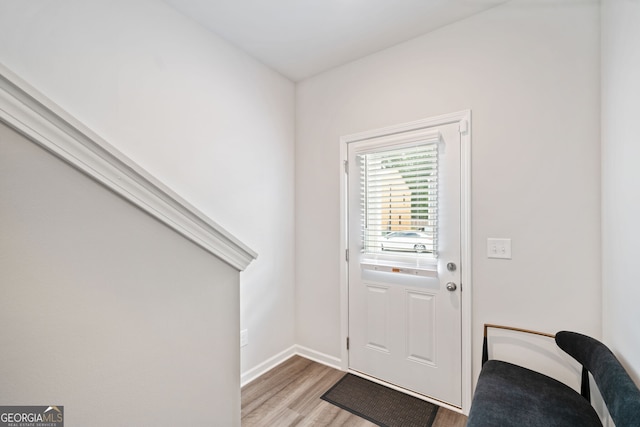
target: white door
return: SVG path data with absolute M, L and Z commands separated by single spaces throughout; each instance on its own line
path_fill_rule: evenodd
M 461 385 L 460 186 L 460 141 L 459 122 L 386 136 L 370 138 L 348 144 L 348 249 L 349 369 L 458 407 L 462 406 Z

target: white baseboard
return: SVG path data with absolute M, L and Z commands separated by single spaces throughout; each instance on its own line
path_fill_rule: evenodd
M 242 387 L 260 376 L 282 363 L 296 354 L 296 346 L 294 345 L 283 351 L 277 354 L 260 364 L 244 373 L 241 374 L 241 387 Z
M 303 346 L 294 345 L 277 354 L 253 368 L 241 374 L 241 387 L 242 387 L 294 356 L 294 354 L 325 365 L 335 369 L 341 370 L 341 359 L 313 350 Z
M 331 367 L 335 369 L 342 370 L 341 363 L 341 359 L 336 357 L 325 354 L 300 345 L 296 345 L 296 354 L 306 358 L 325 365 Z

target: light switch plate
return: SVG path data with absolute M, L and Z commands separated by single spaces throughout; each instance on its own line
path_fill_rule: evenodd
M 487 258 L 512 259 L 511 246 L 511 239 L 505 238 L 487 238 Z
M 246 329 L 240 331 L 240 346 L 243 347 L 247 345 L 248 345 L 248 330 Z

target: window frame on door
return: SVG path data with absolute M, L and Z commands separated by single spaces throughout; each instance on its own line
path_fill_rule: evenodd
M 436 133 L 425 138 L 379 148 L 363 150 L 357 154 L 357 164 L 353 166 L 358 169 L 362 185 L 360 190 L 361 214 L 363 219 L 362 238 L 362 251 L 368 256 L 377 257 L 389 257 L 433 259 L 437 258 L 438 217 L 439 147 L 442 138 Z M 416 238 L 423 237 L 424 242 L 420 240 L 412 241 L 408 238 L 385 252 L 385 244 L 392 234 L 410 236 Z

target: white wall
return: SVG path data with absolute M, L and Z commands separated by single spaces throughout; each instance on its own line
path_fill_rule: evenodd
M 636 383 L 640 386 L 640 311 L 637 306 L 640 299 L 640 288 L 637 271 L 640 207 L 640 170 L 638 166 L 640 151 L 637 122 L 640 111 L 640 11 L 640 2 L 628 0 L 605 0 L 602 4 L 602 179 L 603 251 L 604 322 L 603 327 L 604 339 L 625 366 Z
M 128 1 L 35 0 L 27 2 L 0 2 L 0 61 L 257 252 L 259 257 L 241 276 L 241 327 L 249 329 L 250 343 L 241 351 L 243 372 L 294 344 L 293 276 L 294 252 L 293 227 L 294 191 L 294 85 L 290 82 L 176 12 L 161 1 L 150 0 Z
M 0 312 L 0 377 L 0 400 L 5 405 L 64 405 L 67 426 L 103 426 L 122 425 L 219 425 L 240 426 L 239 352 L 239 272 L 1 124 L 0 127 Z
M 340 357 L 340 249 L 339 220 L 340 136 L 471 108 L 472 112 L 472 256 L 474 376 L 479 372 L 482 323 L 493 322 L 552 332 L 567 329 L 601 336 L 600 233 L 599 58 L 599 10 L 597 1 L 553 2 L 515 1 L 299 83 L 297 95 L 296 182 L 296 276 L 297 342 L 334 357 Z M 486 238 L 505 237 L 513 239 L 512 261 L 486 259 Z M 549 369 L 576 386 L 578 373 L 559 364 Z M 543 371 L 549 358 L 540 356 Z

